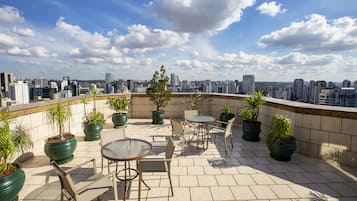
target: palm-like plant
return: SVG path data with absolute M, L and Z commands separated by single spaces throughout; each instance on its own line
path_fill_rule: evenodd
M 0 178 L 9 174 L 16 169 L 11 162 L 11 160 L 16 152 L 20 150 L 22 151 L 26 148 L 29 148 L 33 146 L 33 143 L 26 130 L 21 125 L 14 130 L 10 128 L 10 124 L 13 118 L 11 115 L 8 106 L 0 111 L 0 123 L 2 124 L 0 128 Z
M 256 122 L 259 115 L 259 111 L 260 107 L 266 102 L 261 98 L 263 97 L 263 93 L 260 91 L 256 91 L 250 96 L 246 99 L 246 101 L 248 104 L 248 106 L 242 109 L 241 108 L 240 115 L 244 118 L 242 119 L 246 120 L 250 122 Z
M 71 109 L 60 100 L 55 104 L 55 105 L 48 110 L 48 118 L 50 123 L 58 127 L 59 129 L 59 133 L 58 137 L 62 140 L 64 140 L 63 133 L 64 135 L 64 125 L 67 120 L 69 120 L 72 114 L 71 111 Z

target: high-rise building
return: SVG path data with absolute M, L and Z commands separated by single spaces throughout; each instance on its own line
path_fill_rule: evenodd
M 351 81 L 347 80 L 343 80 L 342 85 L 342 87 L 347 88 L 351 87 Z
M 0 74 L 1 80 L 1 91 L 3 96 L 5 97 L 9 97 L 9 85 L 14 82 L 14 77 L 12 73 L 9 73 L 3 72 Z
M 326 81 L 318 81 L 314 82 L 313 92 L 312 97 L 312 99 L 311 99 L 313 104 L 318 104 L 319 100 L 319 96 L 321 92 L 321 90 L 326 88 L 327 86 L 327 85 Z M 310 83 L 311 85 L 311 80 Z
M 15 104 L 28 104 L 29 102 L 30 97 L 29 92 L 29 88 L 28 83 L 24 83 L 23 81 L 18 81 L 14 83 L 11 83 L 9 86 L 9 97 L 17 103 Z
M 174 74 L 176 73 L 171 73 L 170 76 L 170 84 L 173 88 L 174 87 L 179 85 L 179 79 L 178 75 Z
M 356 90 L 357 89 L 357 80 L 353 82 L 353 86 Z
M 310 80 L 309 86 L 308 89 L 308 102 L 310 103 L 314 103 L 314 94 L 315 82 L 314 80 Z
M 243 75 L 242 88 L 242 92 L 245 94 L 252 94 L 255 90 L 255 79 L 254 75 Z
M 105 73 L 105 81 L 108 83 L 114 81 L 114 77 L 113 73 Z
M 322 89 L 320 94 L 319 97 L 319 104 L 322 105 L 335 105 L 335 90 L 333 89 Z
M 340 88 L 336 93 L 336 105 L 346 107 L 356 107 L 357 105 L 357 94 L 355 89 L 353 88 Z
M 35 88 L 44 88 L 48 87 L 48 80 L 44 78 L 37 78 L 33 80 L 34 89 Z
M 304 84 L 304 80 L 302 79 L 296 79 L 294 80 L 293 89 L 293 100 L 299 101 L 303 101 Z

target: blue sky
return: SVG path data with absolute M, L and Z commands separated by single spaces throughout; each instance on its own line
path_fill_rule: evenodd
M 63 0 L 46 0 L 26 1 L 0 0 L 0 71 L 13 72 L 16 78 L 24 78 L 45 77 L 58 80 L 65 75 L 75 79 L 103 79 L 106 72 L 114 73 L 115 78 L 134 79 L 150 79 L 154 70 L 158 69 L 160 65 L 165 65 L 169 73 L 173 72 L 179 75 L 180 79 L 197 80 L 242 80 L 243 74 L 254 74 L 257 81 L 291 81 L 295 78 L 302 78 L 306 80 L 317 80 L 340 81 L 344 79 L 357 80 L 357 1 L 353 0 L 278 0 L 274 1 L 256 0 L 161 0 L 152 1 L 104 0 L 77 1 Z

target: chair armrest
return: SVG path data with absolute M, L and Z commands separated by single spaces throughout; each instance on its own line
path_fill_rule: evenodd
M 214 122 L 224 124 L 226 124 L 227 126 L 228 122 L 226 122 L 217 120 Z
M 64 171 L 67 173 L 68 173 L 77 169 L 86 164 L 91 162 L 93 163 L 93 167 L 96 174 L 96 166 L 95 168 L 96 161 L 94 157 L 93 159 L 91 159 L 87 161 L 81 163 L 76 166 L 73 167 L 67 170 Z

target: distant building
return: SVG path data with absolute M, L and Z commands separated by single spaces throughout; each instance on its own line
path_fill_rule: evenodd
M 353 82 L 353 86 L 356 90 L 357 89 L 357 80 Z
M 322 89 L 320 94 L 319 97 L 319 104 L 322 105 L 331 105 L 331 106 L 335 105 L 335 89 Z
M 174 87 L 179 85 L 179 78 L 175 73 L 171 73 L 170 76 L 170 84 L 173 88 Z
M 9 86 L 9 97 L 17 103 L 15 104 L 28 104 L 29 102 L 30 97 L 29 92 L 29 88 L 28 83 L 24 83 L 23 81 L 18 81 L 14 83 L 11 83 Z
M 314 80 L 310 80 L 308 90 L 308 102 L 310 103 L 314 103 L 315 101 L 314 102 L 315 95 L 314 97 L 315 82 Z
M 245 94 L 252 94 L 255 90 L 255 79 L 254 75 L 243 75 L 242 88 L 242 92 Z
M 105 81 L 108 83 L 114 81 L 114 77 L 113 73 L 105 73 Z
M 302 79 L 296 79 L 294 80 L 293 89 L 293 100 L 298 101 L 303 101 L 304 84 L 304 80 Z
M 336 105 L 346 107 L 356 107 L 357 105 L 357 96 L 356 89 L 352 88 L 340 88 L 336 93 Z
M 35 78 L 32 83 L 33 83 L 34 88 L 45 88 L 49 86 L 48 84 L 48 80 L 44 78 Z
M 343 80 L 342 85 L 343 88 L 350 88 L 351 86 L 351 81 L 347 80 Z
M 9 73 L 3 72 L 0 74 L 1 80 L 1 91 L 3 96 L 5 97 L 9 97 L 9 85 L 14 82 L 14 78 L 13 73 Z
M 319 100 L 319 96 L 321 92 L 321 90 L 326 88 L 327 86 L 327 85 L 326 81 L 317 81 L 314 83 L 314 87 L 313 92 L 314 90 L 313 97 L 313 102 L 311 103 L 316 104 L 318 104 Z

